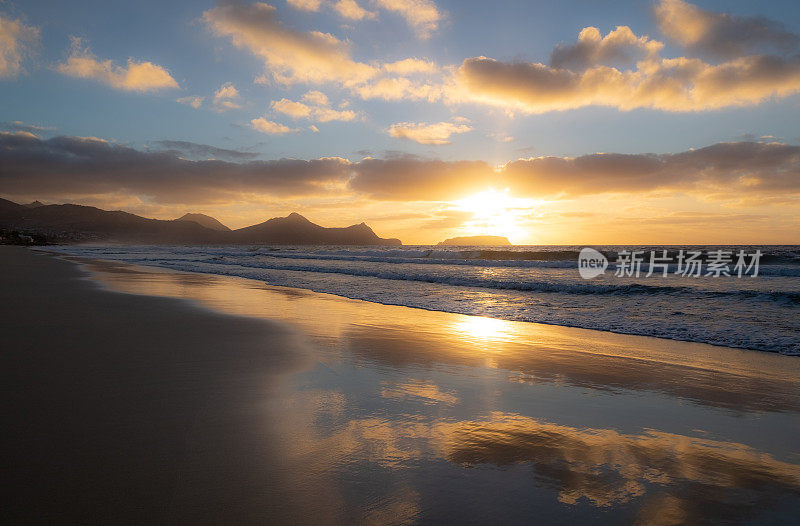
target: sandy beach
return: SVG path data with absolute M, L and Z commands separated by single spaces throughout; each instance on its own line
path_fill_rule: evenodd
M 6 438 L 5 477 L 9 484 L 2 515 L 12 524 L 42 522 L 50 524 L 200 522 L 253 522 L 273 516 L 274 494 L 263 493 L 263 480 L 269 480 L 269 437 L 262 421 L 262 400 L 268 396 L 272 377 L 291 368 L 299 358 L 288 333 L 275 324 L 210 312 L 182 301 L 107 292 L 83 278 L 84 273 L 74 264 L 17 247 L 0 247 L 3 351 L 2 355 L 3 427 Z
M 800 460 L 795 441 L 800 428 L 800 361 L 795 357 L 668 340 L 388 306 L 231 277 L 173 271 L 97 260 L 69 261 L 23 248 L 0 247 L 3 425 L 10 443 L 5 470 L 12 492 L 1 514 L 13 523 L 421 523 L 459 522 L 645 524 L 728 522 L 786 523 L 800 511 Z

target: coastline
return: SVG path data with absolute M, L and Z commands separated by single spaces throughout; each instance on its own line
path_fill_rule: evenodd
M 118 294 L 93 285 L 77 265 L 23 248 L 2 246 L 0 250 L 3 314 L 0 323 L 3 336 L 2 373 L 7 480 L 11 487 L 1 514 L 12 523 L 143 523 L 172 520 L 193 511 L 198 519 L 225 501 L 232 489 L 247 494 L 248 485 L 241 467 L 256 462 L 268 473 L 269 460 L 252 456 L 256 443 L 270 440 L 263 430 L 251 424 L 264 413 L 259 405 L 276 376 L 297 366 L 303 353 L 291 332 L 274 323 L 215 313 L 180 300 Z M 268 501 L 256 507 L 239 508 L 233 516 L 247 521 L 270 517 Z M 230 488 L 217 488 L 219 477 L 229 480 Z
M 21 522 L 59 517 L 132 523 L 157 520 L 256 522 L 269 519 L 330 523 L 395 518 L 401 521 L 488 518 L 487 512 L 516 523 L 533 516 L 603 522 L 649 518 L 656 509 L 691 521 L 711 514 L 724 520 L 731 512 L 753 517 L 777 508 L 780 517 L 800 509 L 800 460 L 794 445 L 800 411 L 800 363 L 788 356 L 525 322 L 514 322 L 371 303 L 297 289 L 274 287 L 252 280 L 93 260 L 81 261 L 89 279 L 75 264 L 24 249 L 2 247 L 4 305 L 3 327 L 15 352 L 4 355 L 9 429 L 14 429 L 11 478 L 19 481 L 17 504 L 4 513 Z M 711 510 L 755 483 L 765 486 L 747 503 Z M 499 510 L 488 502 L 494 497 L 517 507 Z M 722 482 L 718 473 L 735 473 L 735 481 Z M 530 469 L 547 480 L 531 484 Z
M 796 276 L 799 270 L 791 250 L 773 250 L 771 256 L 783 263 L 761 267 L 758 279 L 742 278 L 622 277 L 610 273 L 590 280 L 580 279 L 574 265 L 579 253 L 553 245 L 543 252 L 516 252 L 536 260 L 482 260 L 477 252 L 437 250 L 433 247 L 414 247 L 405 250 L 331 247 L 171 247 L 95 245 L 78 247 L 52 247 L 53 252 L 80 257 L 109 260 L 179 271 L 245 278 L 277 286 L 310 290 L 368 302 L 498 319 L 536 323 L 707 344 L 791 355 L 800 355 L 800 319 L 795 315 L 800 295 Z M 557 261 L 549 261 L 545 254 L 555 254 Z

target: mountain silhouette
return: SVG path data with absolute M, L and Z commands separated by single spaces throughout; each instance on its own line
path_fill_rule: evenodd
M 43 237 L 51 242 L 78 242 L 95 241 L 163 244 L 283 244 L 364 245 L 401 245 L 400 240 L 379 238 L 365 223 L 342 228 L 327 228 L 313 223 L 299 214 L 293 213 L 286 217 L 274 218 L 259 224 L 231 231 L 213 218 L 199 214 L 186 214 L 190 217 L 200 215 L 204 223 L 218 227 L 211 228 L 185 216 L 177 220 L 162 220 L 146 218 L 121 211 L 107 211 L 95 207 L 71 204 L 57 205 L 44 205 L 31 208 L 0 198 L 0 228 Z
M 205 214 L 195 213 L 188 213 L 183 216 L 175 220 L 178 221 L 191 221 L 215 231 L 226 232 L 231 230 L 231 229 L 214 218 Z
M 384 239 L 379 237 L 364 223 L 342 228 L 326 228 L 313 223 L 298 213 L 291 213 L 290 216 L 274 218 L 259 224 L 239 229 L 231 232 L 231 238 L 238 243 L 298 244 L 366 245 L 401 245 L 400 239 Z

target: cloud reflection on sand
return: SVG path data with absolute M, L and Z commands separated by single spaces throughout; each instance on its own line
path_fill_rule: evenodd
M 96 278 L 114 289 L 133 293 L 183 297 L 228 313 L 273 319 L 295 325 L 316 346 L 303 371 L 284 377 L 266 401 L 271 454 L 287 504 L 302 509 L 306 516 L 361 522 L 463 520 L 524 521 L 536 516 L 544 520 L 672 524 L 737 520 L 782 510 L 788 514 L 800 508 L 800 468 L 796 454 L 786 450 L 800 413 L 800 364 L 791 358 L 685 343 L 456 315 L 366 303 L 298 290 L 275 288 L 250 280 L 91 263 Z

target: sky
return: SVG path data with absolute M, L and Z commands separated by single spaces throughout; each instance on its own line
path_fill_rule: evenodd
M 519 244 L 635 244 L 800 243 L 800 5 L 795 1 L 643 1 L 481 2 L 433 0 L 275 0 L 267 3 L 198 1 L 144 2 L 29 2 L 0 0 L 0 197 L 20 202 L 81 203 L 169 220 L 189 212 L 206 212 L 234 229 L 295 211 L 324 226 L 344 226 L 365 221 L 382 237 L 399 237 L 405 244 L 428 244 L 459 235 L 500 234 Z

